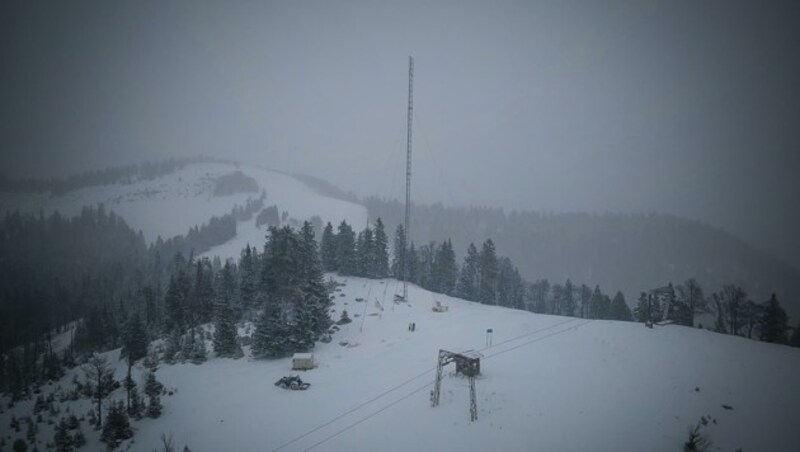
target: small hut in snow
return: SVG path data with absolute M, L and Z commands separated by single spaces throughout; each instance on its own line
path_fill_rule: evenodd
M 292 360 L 292 370 L 308 370 L 314 368 L 314 363 L 313 354 L 309 353 L 294 353 Z

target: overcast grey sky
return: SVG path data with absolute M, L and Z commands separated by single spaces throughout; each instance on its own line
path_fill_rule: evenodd
M 699 219 L 724 228 L 800 267 L 800 7 L 798 2 L 671 1 L 637 2 L 596 1 L 446 2 L 52 2 L 3 2 L 0 6 L 0 144 L 3 172 L 18 176 L 58 175 L 123 163 L 197 154 L 225 157 L 318 176 L 361 195 L 403 196 L 408 55 L 415 55 L 415 198 L 423 201 L 561 211 L 664 212 Z

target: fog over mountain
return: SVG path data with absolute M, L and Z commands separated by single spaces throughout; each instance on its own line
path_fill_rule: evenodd
M 797 2 L 612 2 L 507 2 L 489 5 L 481 2 L 408 2 L 378 5 L 373 2 L 273 2 L 225 4 L 169 2 L 39 4 L 6 2 L 0 7 L 0 163 L 3 172 L 16 175 L 60 175 L 113 165 L 197 154 L 229 157 L 278 169 L 321 177 L 359 195 L 402 196 L 408 54 L 416 57 L 414 198 L 421 201 L 564 212 L 660 212 L 700 220 L 725 229 L 800 268 L 799 142 L 800 18 Z
M 8 1 L 0 2 L 0 450 L 327 451 L 382 450 L 795 451 L 800 440 L 800 233 L 800 2 L 743 0 L 260 1 Z

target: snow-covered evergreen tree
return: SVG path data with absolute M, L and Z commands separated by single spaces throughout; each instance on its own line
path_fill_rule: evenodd
M 190 298 L 189 309 L 190 326 L 192 326 L 210 321 L 212 317 L 213 306 L 215 298 L 214 287 L 213 274 L 210 260 L 207 258 L 197 259 L 195 266 L 195 272 L 193 288 Z
M 374 268 L 374 252 L 373 233 L 371 228 L 367 227 L 358 234 L 356 245 L 356 275 L 369 278 L 373 278 L 375 273 Z
M 252 355 L 257 358 L 271 358 L 284 356 L 288 351 L 287 339 L 289 334 L 287 323 L 283 318 L 280 307 L 277 303 L 270 302 L 265 307 L 263 311 L 258 318 L 253 336 L 252 351 Z
M 609 319 L 610 301 L 607 297 L 603 295 L 598 284 L 593 291 L 590 303 L 591 303 L 591 310 L 595 319 Z
M 625 300 L 624 296 L 621 291 L 618 291 L 615 296 L 611 303 L 609 315 L 609 318 L 613 320 L 632 321 L 633 319 L 631 311 Z
M 148 398 L 148 404 L 145 413 L 147 417 L 153 418 L 157 418 L 161 415 L 162 407 L 160 400 L 160 396 L 164 386 L 156 378 L 154 372 L 148 372 L 145 378 L 144 391 L 145 394 Z
M 355 246 L 355 234 L 351 226 L 344 221 L 338 226 L 338 231 L 336 235 L 338 272 L 342 275 L 354 275 L 358 272 L 357 261 Z
M 135 383 L 131 377 L 131 372 L 133 364 L 146 356 L 149 343 L 145 329 L 138 312 L 134 312 L 128 319 L 125 324 L 123 330 L 123 347 L 121 351 L 121 357 L 126 358 L 127 368 L 127 375 L 125 379 L 126 399 L 126 407 L 130 412 L 131 402 L 131 391 L 135 391 Z
M 651 314 L 650 316 L 651 308 L 651 303 L 650 296 L 645 292 L 641 292 L 636 305 L 633 311 L 634 319 L 638 322 L 645 323 L 651 321 Z
M 420 284 L 421 269 L 421 265 L 418 253 L 415 246 L 413 240 L 409 245 L 406 256 L 407 264 L 407 280 L 412 283 Z
M 532 283 L 529 287 L 529 294 L 531 301 L 531 309 L 533 312 L 542 314 L 547 313 L 547 302 L 550 290 L 550 285 L 548 279 L 542 279 Z
M 434 278 L 437 282 L 439 292 L 449 295 L 455 294 L 458 271 L 454 250 L 450 239 L 447 239 L 439 246 L 436 252 L 435 263 L 435 276 Z
M 258 304 L 260 300 L 257 296 L 259 288 L 259 275 L 258 256 L 255 248 L 250 248 L 249 243 L 243 251 L 240 259 L 239 272 L 239 291 L 243 310 L 246 310 Z
M 171 276 L 168 283 L 166 295 L 164 300 L 166 317 L 165 321 L 167 329 L 182 332 L 186 326 L 185 316 L 186 306 L 186 294 L 184 288 L 189 285 L 184 270 L 180 270 L 177 276 Z
M 67 426 L 66 421 L 62 418 L 60 422 L 56 425 L 54 433 L 54 438 L 53 443 L 57 452 L 70 452 L 74 449 L 74 445 Z
M 384 225 L 380 217 L 375 221 L 373 248 L 373 277 L 378 278 L 384 278 L 389 276 L 388 244 L 388 240 Z
M 329 292 L 324 280 L 321 266 L 321 262 L 313 229 L 309 223 L 304 223 L 303 227 L 300 232 L 300 238 L 299 242 L 301 249 L 300 254 L 301 258 L 300 262 L 302 279 L 301 284 L 303 316 L 299 323 L 305 324 L 305 318 L 309 319 L 311 329 L 310 338 L 315 339 L 326 331 L 332 322 L 328 312 L 332 303 L 329 297 Z
M 238 296 L 237 272 L 237 268 L 236 264 L 232 262 L 232 259 L 228 259 L 221 267 L 218 273 L 215 292 L 216 296 L 215 307 L 215 315 L 218 302 L 223 301 L 231 308 L 233 315 L 233 320 L 235 321 L 241 318 L 242 312 L 241 302 Z
M 213 346 L 216 356 L 236 358 L 243 356 L 241 348 L 238 343 L 237 338 L 237 330 L 235 322 L 234 313 L 229 301 L 223 297 L 219 297 L 215 306 L 214 324 L 215 328 L 213 340 Z
M 133 431 L 130 426 L 128 417 L 125 411 L 125 407 L 121 401 L 110 404 L 107 416 L 107 420 L 103 427 L 100 440 L 112 449 L 118 446 L 121 441 L 133 437 Z
M 408 252 L 404 228 L 402 224 L 399 224 L 396 228 L 393 245 L 393 252 L 391 268 L 392 275 L 397 279 L 402 280 L 408 276 L 403 273 L 408 270 L 405 267 L 405 260 Z
M 498 271 L 498 262 L 494 244 L 491 239 L 487 239 L 483 244 L 478 259 L 478 301 L 484 304 L 496 304 L 496 290 Z
M 333 227 L 329 221 L 323 231 L 321 239 L 321 251 L 322 265 L 325 272 L 333 272 L 338 270 L 337 261 L 337 241 L 336 236 L 333 231 Z
M 340 316 L 340 318 L 338 322 L 337 320 L 337 324 L 342 325 L 347 324 L 352 322 L 346 310 L 343 310 Z
M 456 290 L 456 294 L 461 298 L 472 301 L 477 301 L 478 297 L 478 268 L 479 264 L 478 259 L 478 253 L 474 244 L 470 242 L 464 261 L 457 285 Z
M 430 291 L 439 292 L 438 281 L 435 277 L 434 270 L 435 248 L 435 243 L 431 242 L 430 244 L 421 246 L 418 255 L 419 263 L 418 270 L 419 274 L 418 278 L 418 282 L 420 286 Z
M 787 314 L 780 305 L 774 292 L 768 301 L 764 303 L 761 313 L 760 320 L 760 340 L 767 342 L 783 344 L 787 342 L 787 334 L 789 330 Z

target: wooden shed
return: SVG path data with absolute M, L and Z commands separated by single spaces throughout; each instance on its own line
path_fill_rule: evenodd
M 308 370 L 314 368 L 314 361 L 313 354 L 309 353 L 294 353 L 292 360 L 292 370 Z

